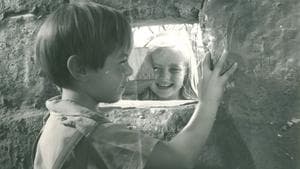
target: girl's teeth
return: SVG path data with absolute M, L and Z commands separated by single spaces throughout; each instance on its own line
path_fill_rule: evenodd
M 160 87 L 169 87 L 173 84 L 166 85 L 156 84 Z

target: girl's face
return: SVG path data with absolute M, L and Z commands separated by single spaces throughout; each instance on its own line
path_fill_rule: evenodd
M 162 48 L 164 49 L 157 50 L 153 52 L 151 56 L 153 69 L 154 70 L 155 80 L 152 84 L 150 88 L 160 99 L 169 100 L 175 99 L 179 99 L 181 98 L 180 94 L 180 90 L 184 84 L 184 80 L 187 73 L 186 59 L 181 53 L 174 50 L 170 48 Z

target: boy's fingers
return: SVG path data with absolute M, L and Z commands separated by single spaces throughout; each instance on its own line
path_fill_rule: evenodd
M 224 43 L 224 50 L 228 51 L 229 49 L 228 41 L 225 40 Z
M 224 73 L 222 76 L 222 78 L 225 80 L 223 81 L 227 81 L 230 76 L 236 71 L 237 67 L 237 65 L 239 64 L 235 63 L 233 64 L 232 64 L 230 68 L 225 72 Z
M 221 56 L 216 65 L 215 69 L 216 73 L 220 74 L 221 71 L 226 60 L 228 53 L 228 51 L 226 50 L 224 50 Z
M 212 61 L 211 54 L 209 52 L 209 62 L 210 70 L 212 71 L 214 68 L 213 59 Z
M 202 69 L 203 68 L 204 70 L 208 70 L 206 69 L 211 70 L 213 69 L 213 64 L 211 60 L 211 54 L 209 53 L 208 52 L 205 56 L 203 63 Z

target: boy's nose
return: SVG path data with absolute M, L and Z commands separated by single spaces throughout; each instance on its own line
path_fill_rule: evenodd
M 133 70 L 131 66 L 128 64 L 127 65 L 125 70 L 125 74 L 128 76 L 132 75 L 133 74 Z

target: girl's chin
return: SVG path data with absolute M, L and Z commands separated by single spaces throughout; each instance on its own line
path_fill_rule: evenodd
M 178 94 L 176 94 L 170 95 L 169 93 L 164 95 L 160 93 L 161 94 L 157 94 L 156 92 L 156 95 L 160 98 L 158 99 L 165 100 L 175 100 L 179 99 L 178 96 Z

